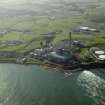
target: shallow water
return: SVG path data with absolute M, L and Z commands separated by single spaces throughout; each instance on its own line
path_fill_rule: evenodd
M 10 64 L 0 64 L 0 105 L 105 105 L 105 71 L 101 69 L 99 70 L 88 71 L 84 70 L 83 72 L 80 72 L 72 74 L 65 74 L 59 71 L 51 70 L 43 70 L 43 68 L 36 66 L 29 66 Z

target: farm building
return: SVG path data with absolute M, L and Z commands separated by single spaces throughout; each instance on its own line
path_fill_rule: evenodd
M 80 26 L 79 28 L 73 30 L 74 32 L 78 32 L 89 33 L 95 32 L 99 32 L 100 31 L 96 29 L 91 27 L 84 26 Z
M 81 26 L 79 29 L 80 32 L 97 32 L 98 30 L 94 28 L 89 27 L 85 27 Z

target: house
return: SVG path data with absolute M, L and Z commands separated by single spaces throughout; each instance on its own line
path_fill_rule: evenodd
M 0 36 L 7 34 L 7 32 L 5 31 L 0 31 Z
M 20 62 L 22 63 L 26 63 L 27 62 L 27 58 L 26 57 L 22 57 L 24 58 L 21 58 Z

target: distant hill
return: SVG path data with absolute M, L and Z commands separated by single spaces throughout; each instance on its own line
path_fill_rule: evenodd
M 72 10 L 76 11 L 77 10 L 81 10 L 81 12 L 83 8 L 83 11 L 85 7 L 86 8 L 90 5 L 100 5 L 101 3 L 105 3 L 105 1 L 103 0 L 0 0 L 0 16 L 10 16 L 25 15 L 29 15 L 33 16 L 33 15 L 37 16 L 44 15 L 57 15 L 65 13 L 63 12 L 68 12 Z

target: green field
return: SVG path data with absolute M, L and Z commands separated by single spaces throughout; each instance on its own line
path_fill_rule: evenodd
M 84 43 L 88 45 L 95 46 L 97 46 L 105 50 L 105 24 L 105 17 L 104 19 L 105 13 L 105 2 L 103 1 L 93 0 L 92 2 L 88 0 L 78 0 L 78 2 L 75 0 L 63 0 L 65 1 L 53 0 L 55 1 L 48 0 L 30 1 L 25 0 L 17 2 L 16 1 L 16 5 L 14 1 L 14 6 L 13 3 L 11 8 L 11 3 L 9 4 L 10 8 L 5 9 L 3 14 L 0 15 L 0 31 L 5 31 L 9 32 L 5 35 L 0 35 L 0 51 L 9 51 L 26 52 L 37 47 L 40 47 L 40 41 L 42 41 L 44 37 L 40 34 L 51 32 L 55 32 L 60 30 L 63 32 L 58 34 L 57 34 L 55 39 L 54 42 L 54 46 L 56 46 L 61 43 L 62 40 L 67 39 L 68 39 L 68 33 L 74 29 L 75 29 L 81 26 L 90 26 L 92 27 L 100 30 L 100 33 L 85 34 L 83 33 L 76 33 L 72 32 L 72 39 L 77 40 L 79 40 Z M 18 45 L 11 46 L 7 44 L 4 43 L 8 42 L 12 42 L 13 41 L 21 41 L 22 43 Z M 7 5 L 5 2 L 1 2 L 1 6 L 0 8 Z M 24 3 L 24 6 L 20 5 Z M 8 16 L 5 16 L 7 12 Z M 7 1 L 11 1 L 13 0 L 9 0 Z M 9 10 L 8 14 L 7 10 Z

